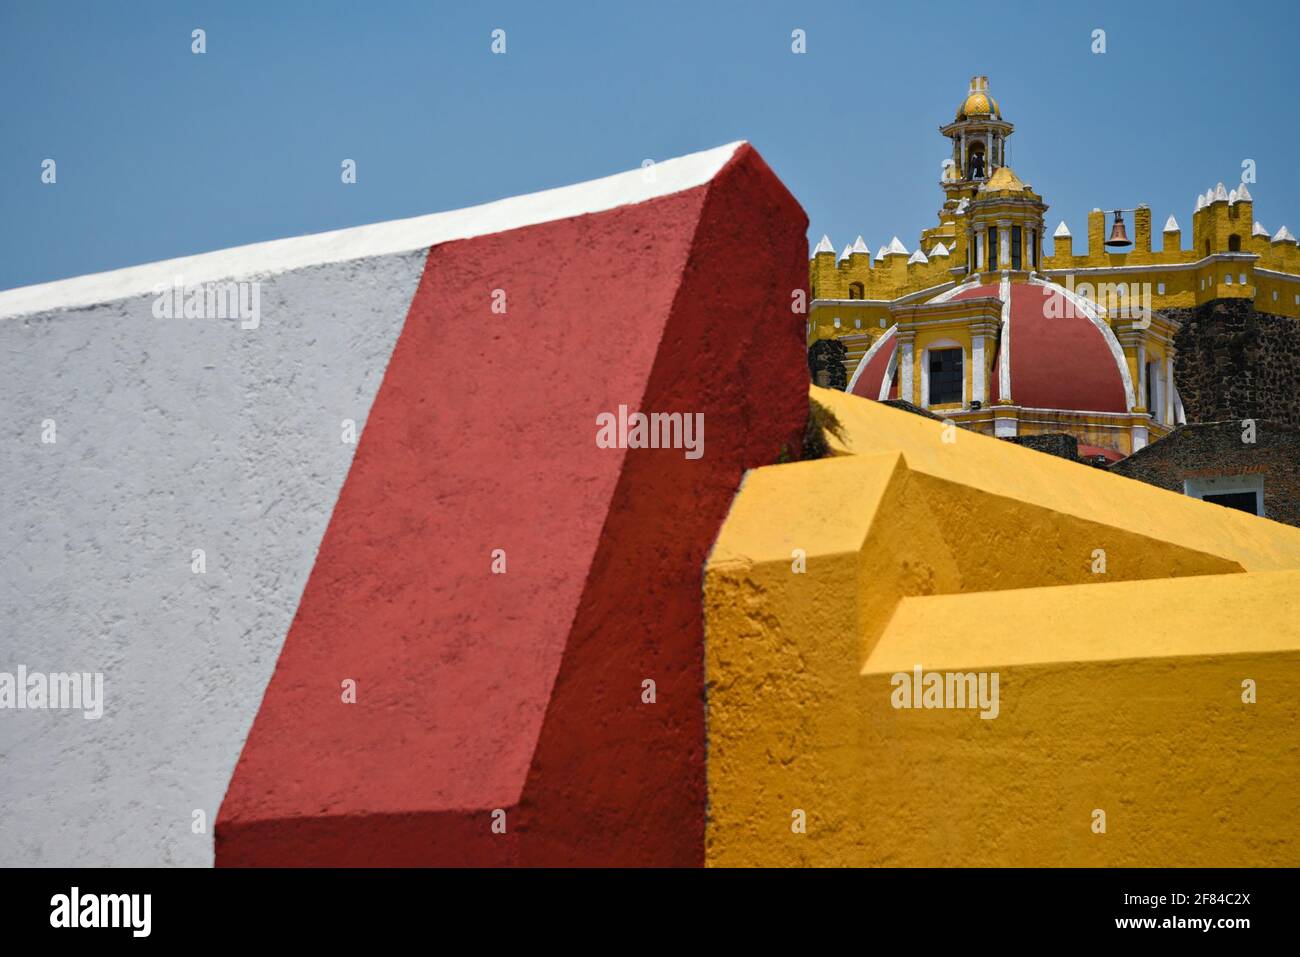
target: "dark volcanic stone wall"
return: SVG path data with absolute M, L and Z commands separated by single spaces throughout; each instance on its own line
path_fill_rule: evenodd
M 1169 435 L 1111 466 L 1110 471 L 1176 492 L 1183 493 L 1185 479 L 1262 474 L 1264 486 L 1264 509 L 1267 517 L 1289 525 L 1300 526 L 1300 429 L 1276 421 L 1256 420 L 1253 444 L 1242 440 L 1246 431 L 1238 418 L 1229 421 L 1192 424 L 1177 429 Z
M 1076 437 L 1065 433 L 1043 433 L 1045 434 L 1005 437 L 1004 440 L 1010 442 L 1073 461 L 1079 461 L 1078 441 Z
M 1178 319 L 1183 325 L 1175 337 L 1175 378 L 1189 423 L 1246 418 L 1271 419 L 1300 427 L 1300 324 L 1296 320 L 1255 311 L 1249 299 L 1218 299 L 1195 308 L 1163 310 L 1165 314 Z

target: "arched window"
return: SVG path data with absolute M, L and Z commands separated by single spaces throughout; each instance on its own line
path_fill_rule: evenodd
M 858 282 L 854 282 L 849 284 L 848 298 L 852 300 L 859 300 L 864 299 L 864 287 L 862 283 Z
M 1230 234 L 1228 241 L 1228 248 L 1230 252 L 1239 252 L 1241 249 L 1241 237 L 1237 234 Z

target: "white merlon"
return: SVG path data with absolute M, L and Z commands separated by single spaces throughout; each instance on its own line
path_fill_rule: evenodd
M 814 249 L 814 255 L 825 253 L 829 253 L 834 254 L 834 248 L 828 236 L 824 234 L 820 241 Z
M 1214 202 L 1223 201 L 1227 201 L 1228 195 L 1223 182 L 1219 182 L 1215 188 L 1213 199 Z
M 1268 239 L 1270 235 L 1268 231 L 1259 221 L 1255 221 L 1252 230 L 1252 236 L 1262 236 Z
M 1180 231 L 1180 227 L 1174 215 L 1171 214 L 1168 218 L 1163 228 L 1164 232 Z
M 1246 184 L 1244 182 L 1237 188 L 1237 201 L 1240 202 L 1246 201 L 1253 202 L 1253 198 L 1247 188 Z
M 919 247 L 911 256 L 908 261 L 909 263 L 928 263 L 928 259 L 922 250 Z
M 860 234 L 856 239 L 852 246 L 851 252 L 855 254 L 863 254 L 870 255 L 870 250 L 864 241 L 863 237 Z
M 1072 235 L 1065 221 L 1062 220 L 1053 234 L 1054 238 L 1071 238 Z
M 610 210 L 699 187 L 713 180 L 745 143 L 739 142 L 657 163 L 650 179 L 642 168 L 594 180 L 456 210 L 240 246 L 0 292 L 0 317 L 60 309 L 70 309 L 150 294 L 182 277 L 186 284 L 200 284 L 248 276 L 268 276 L 319 265 L 398 254 L 459 240 Z
M 1272 238 L 1272 242 L 1296 242 L 1296 237 L 1290 233 L 1286 225 L 1283 225 Z
M 888 255 L 894 255 L 898 254 L 907 255 L 908 252 L 897 236 L 894 236 L 891 241 L 888 247 Z
M 939 256 L 948 256 L 950 253 L 946 246 L 942 242 L 938 242 L 929 254 L 931 258 Z

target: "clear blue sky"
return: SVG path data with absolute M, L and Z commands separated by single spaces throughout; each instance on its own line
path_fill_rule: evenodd
M 911 250 L 919 229 L 935 223 L 940 162 L 948 153 L 936 127 L 951 119 L 972 74 L 983 73 L 1016 132 L 1009 142 L 1011 165 L 1050 202 L 1049 231 L 1064 216 L 1082 244 L 1087 209 L 1151 204 L 1157 230 L 1171 211 L 1188 230 L 1196 194 L 1220 180 L 1235 184 L 1245 157 L 1257 162 L 1256 215 L 1272 231 L 1284 222 L 1300 233 L 1300 117 L 1296 99 L 1300 6 L 1292 2 L 1250 4 L 837 2 L 464 3 L 418 2 L 3 2 L 0 8 L 0 289 L 262 240 L 427 213 L 587 179 L 738 139 L 752 141 L 808 211 L 813 242 L 826 231 L 840 249 L 860 232 L 872 249 L 896 233 Z M 357 160 L 358 184 L 340 184 L 340 162 Z M 489 33 L 507 30 L 507 54 L 491 55 Z M 40 183 L 41 161 L 57 160 L 57 185 Z M 194 27 L 207 30 L 207 54 L 189 52 Z M 1107 30 L 1107 53 L 1090 52 L 1092 29 Z M 790 52 L 795 27 L 807 31 L 808 53 Z

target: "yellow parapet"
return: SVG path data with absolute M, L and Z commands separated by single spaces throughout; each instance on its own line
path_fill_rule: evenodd
M 1300 862 L 1300 740 L 1300 531 L 833 391 L 813 388 L 813 397 L 838 418 L 830 458 L 749 472 L 707 564 L 705 585 L 709 782 L 708 863 L 721 866 L 820 865 L 1295 865 Z

